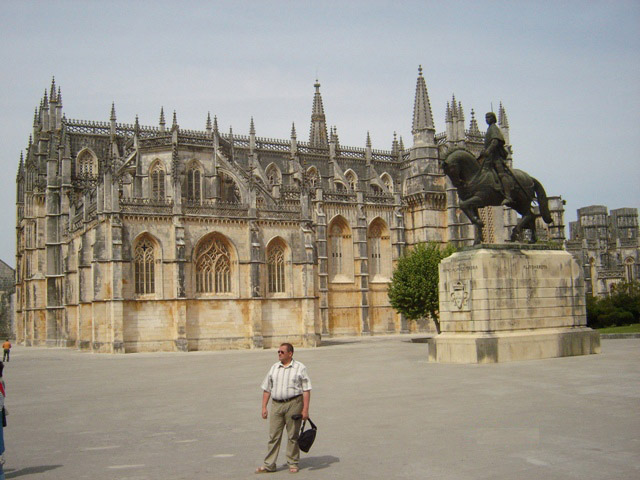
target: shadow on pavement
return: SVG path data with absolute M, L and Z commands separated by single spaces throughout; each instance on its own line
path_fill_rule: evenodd
M 309 457 L 304 459 L 300 461 L 300 469 L 318 470 L 323 469 L 329 467 L 332 463 L 337 463 L 341 460 L 337 457 L 328 455 L 329 456 Z
M 42 465 L 44 466 L 28 467 L 17 470 L 13 469 L 5 469 L 5 477 L 8 479 L 20 477 L 25 475 L 29 475 L 34 474 L 43 473 L 47 471 L 62 467 L 64 465 Z

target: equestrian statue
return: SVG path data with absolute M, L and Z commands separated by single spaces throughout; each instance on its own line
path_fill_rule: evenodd
M 511 233 L 511 242 L 524 241 L 524 230 L 531 230 L 530 243 L 536 243 L 535 226 L 536 215 L 532 209 L 532 201 L 536 200 L 539 206 L 540 215 L 547 224 L 552 223 L 546 193 L 541 183 L 522 170 L 510 169 L 506 162 L 507 155 L 504 138 L 493 112 L 488 112 L 485 117 L 488 127 L 485 137 L 484 149 L 478 158 L 468 151 L 461 148 L 452 150 L 442 163 L 443 170 L 457 190 L 460 201 L 459 207 L 475 226 L 474 246 L 483 242 L 482 229 L 484 225 L 478 214 L 478 208 L 504 205 L 512 208 L 520 214 L 521 218 Z

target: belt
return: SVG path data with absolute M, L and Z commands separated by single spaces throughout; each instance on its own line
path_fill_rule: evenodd
M 301 394 L 290 398 L 282 400 L 272 399 L 273 402 L 282 403 L 288 402 L 297 398 L 298 398 L 302 396 Z

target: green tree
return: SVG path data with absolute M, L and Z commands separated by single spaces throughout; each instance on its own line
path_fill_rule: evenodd
M 430 315 L 434 322 L 438 333 L 440 333 L 440 326 L 438 314 L 439 304 L 438 286 L 439 280 L 438 266 L 442 259 L 446 258 L 457 250 L 452 244 L 442 248 L 434 241 L 427 244 L 419 244 L 404 254 L 399 260 L 393 275 L 388 293 L 391 305 L 398 312 L 402 314 L 409 320 L 416 320 Z

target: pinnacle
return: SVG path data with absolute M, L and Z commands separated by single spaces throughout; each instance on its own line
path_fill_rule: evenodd
M 173 112 L 172 128 L 177 128 L 178 126 L 177 121 L 177 117 L 175 109 Z
M 162 126 L 164 126 L 166 124 L 165 119 L 163 108 L 164 107 L 161 107 L 160 118 L 159 124 Z
M 212 125 L 211 126 L 211 121 L 210 112 L 207 113 L 206 128 L 208 130 L 210 130 Z
M 112 121 L 116 121 L 115 103 L 116 102 L 112 102 L 111 113 L 110 120 Z
M 296 138 L 296 133 L 295 124 L 296 123 L 292 122 L 292 126 L 291 135 L 292 138 Z
M 371 148 L 372 145 L 370 136 L 370 132 L 368 131 L 367 130 L 366 147 Z
M 50 100 L 51 102 L 55 102 L 56 100 L 56 89 L 55 78 L 53 75 L 52 80 L 50 94 Z
M 255 128 L 254 121 L 253 117 L 251 117 L 250 124 L 250 135 L 255 135 Z
M 422 74 L 422 68 L 420 65 L 419 72 L 419 76 L 417 80 L 416 91 L 414 103 L 414 109 L 412 131 L 415 134 L 422 131 L 429 130 L 434 130 L 434 125 L 432 113 L 425 80 Z

